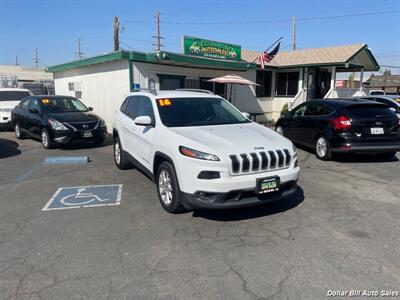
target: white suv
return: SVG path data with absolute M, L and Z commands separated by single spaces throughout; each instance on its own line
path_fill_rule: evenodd
M 284 198 L 296 192 L 300 172 L 296 150 L 292 142 L 271 130 L 249 120 L 231 104 L 221 97 L 205 91 L 172 91 L 148 92 L 140 91 L 131 93 L 125 100 L 116 114 L 113 127 L 114 145 L 114 159 L 118 168 L 126 170 L 132 163 L 156 182 L 160 202 L 164 209 L 173 213 L 182 209 L 213 208 L 232 208 L 260 204 Z
M 0 127 L 11 127 L 12 122 L 11 117 L 11 112 L 18 103 L 23 99 L 34 94 L 30 90 L 17 88 L 0 88 Z

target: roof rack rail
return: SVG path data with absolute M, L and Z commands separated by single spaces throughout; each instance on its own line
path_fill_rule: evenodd
M 214 95 L 214 93 L 208 90 L 203 89 L 199 89 L 183 88 L 178 88 L 180 89 L 175 89 L 176 91 L 180 91 L 195 92 L 199 92 L 203 93 L 212 94 Z
M 155 89 L 143 88 L 135 88 L 134 90 L 133 88 L 131 92 L 149 92 L 153 94 L 153 95 L 157 95 L 157 93 Z

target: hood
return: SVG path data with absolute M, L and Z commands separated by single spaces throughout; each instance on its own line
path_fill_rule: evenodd
M 0 101 L 0 108 L 9 108 L 13 109 L 14 107 L 20 103 L 20 100 L 9 100 L 5 101 Z
M 46 113 L 47 118 L 53 118 L 58 121 L 63 122 L 86 122 L 97 121 L 100 119 L 96 114 L 89 112 L 68 112 L 64 113 Z
M 248 153 L 256 151 L 264 151 L 282 149 L 286 148 L 291 151 L 291 142 L 287 139 L 278 134 L 272 130 L 258 124 L 252 123 L 247 123 L 245 124 L 210 126 L 170 128 L 173 132 L 192 141 L 201 148 L 195 150 L 205 151 L 209 153 L 216 154 L 221 153 L 225 155 L 245 153 Z M 182 145 L 184 146 L 191 147 L 191 145 Z

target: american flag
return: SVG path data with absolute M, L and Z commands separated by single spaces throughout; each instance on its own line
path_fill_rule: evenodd
M 278 52 L 280 47 L 280 41 L 272 51 L 268 53 L 268 51 L 267 50 L 260 54 L 259 58 L 258 58 L 262 69 L 264 69 L 265 65 L 266 62 L 270 62 Z

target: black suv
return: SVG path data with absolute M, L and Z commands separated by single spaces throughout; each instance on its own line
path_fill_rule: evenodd
M 12 111 L 12 122 L 15 128 L 16 137 L 19 139 L 29 136 L 41 139 L 42 145 L 47 149 L 59 144 L 66 144 L 76 142 L 81 142 L 92 141 L 101 144 L 106 137 L 107 132 L 104 120 L 91 112 L 92 108 L 85 106 L 81 101 L 76 98 L 68 96 L 31 96 L 20 102 Z
M 298 106 L 279 119 L 276 125 L 276 131 L 300 145 L 313 148 L 318 158 L 324 160 L 330 159 L 333 153 L 348 153 L 353 152 L 376 153 L 382 156 L 389 158 L 395 155 L 396 151 L 400 151 L 400 143 L 399 120 L 396 114 L 386 105 L 363 100 L 347 99 L 325 99 L 323 100 L 314 100 L 308 101 Z

